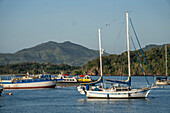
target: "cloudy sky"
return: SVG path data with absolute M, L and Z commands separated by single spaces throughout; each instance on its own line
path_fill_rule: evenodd
M 74 43 L 82 45 L 91 49 L 98 49 L 98 36 L 97 29 L 102 27 L 102 46 L 106 52 L 115 54 L 121 53 L 126 50 L 126 33 L 125 12 L 128 11 L 133 23 L 142 47 L 149 44 L 161 44 L 170 43 L 170 0 L 0 0 L 0 53 L 13 53 L 19 50 L 26 48 L 32 47 L 38 44 L 44 43 L 49 41 L 53 41 L 61 43 L 65 41 L 70 41 Z M 132 45 L 130 49 L 133 49 Z

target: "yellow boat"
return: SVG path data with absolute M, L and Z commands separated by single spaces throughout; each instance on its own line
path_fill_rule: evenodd
M 89 75 L 79 75 L 80 79 L 79 77 L 78 82 L 91 82 L 92 81 Z

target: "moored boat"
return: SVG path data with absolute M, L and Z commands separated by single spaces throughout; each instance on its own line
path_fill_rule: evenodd
M 166 69 L 166 77 L 156 77 L 156 83 L 155 81 L 156 85 L 170 85 L 170 80 L 168 80 L 168 74 L 167 61 L 168 63 L 167 54 L 167 45 L 165 45 L 165 55 Z
M 90 76 L 88 75 L 79 75 L 78 82 L 82 83 L 87 82 L 92 82 L 92 80 Z
M 106 81 L 113 82 L 110 85 L 110 87 L 106 87 L 106 86 L 103 79 L 102 66 L 102 55 L 103 51 L 101 47 L 101 29 L 98 30 L 99 34 L 99 44 L 100 62 L 100 70 L 101 76 L 97 81 L 88 83 L 83 83 L 79 86 L 77 88 L 80 93 L 86 95 L 86 97 L 91 98 L 96 98 L 103 99 L 101 98 L 112 99 L 124 99 L 141 98 L 147 98 L 148 95 L 151 89 L 148 82 L 148 87 L 138 88 L 140 89 L 132 88 L 131 87 L 131 77 L 130 62 L 130 58 L 129 41 L 129 35 L 128 18 L 129 20 L 128 12 L 126 13 L 127 31 L 127 37 L 128 61 L 128 69 L 129 75 L 127 80 L 125 81 L 121 80 L 109 79 L 105 79 Z M 119 85 L 113 85 L 113 83 L 117 83 Z M 96 85 L 99 84 L 100 82 L 100 85 Z
M 56 77 L 52 78 L 52 79 L 57 81 L 57 83 L 76 83 L 77 82 L 77 78 L 75 76 L 71 77 L 68 76 L 68 74 L 60 74 Z
M 77 86 L 81 84 L 79 83 L 85 83 L 92 82 L 93 81 L 89 75 L 85 75 L 73 76 L 69 77 L 71 76 L 68 76 L 68 74 L 60 74 L 56 77 L 55 77 L 51 79 L 56 80 L 57 84 L 55 85 L 60 86 Z
M 156 80 L 155 84 L 156 82 L 156 85 L 168 85 L 168 82 L 167 77 L 157 77 Z
M 41 74 L 43 75 L 35 75 L 33 76 L 27 75 L 23 77 L 14 77 L 9 80 L 2 80 L 2 85 L 4 89 L 29 89 L 44 88 L 55 88 L 56 84 L 56 81 L 55 81 L 51 79 L 51 75 L 45 75 Z

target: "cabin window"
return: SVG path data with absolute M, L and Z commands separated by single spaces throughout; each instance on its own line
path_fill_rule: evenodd
M 121 89 L 116 89 L 116 91 L 121 91 Z
M 122 91 L 128 91 L 128 89 L 122 89 Z

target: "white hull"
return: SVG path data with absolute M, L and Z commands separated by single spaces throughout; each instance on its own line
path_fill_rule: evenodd
M 6 84 L 2 84 L 3 88 L 6 89 L 26 89 L 41 88 L 54 88 L 56 86 L 56 82 L 54 81 L 38 81 L 40 82 L 35 82 L 21 83 L 16 83 Z
M 116 91 L 118 92 L 114 91 L 106 91 L 108 90 L 102 91 L 86 91 L 86 96 L 89 98 L 99 98 L 103 99 L 101 98 L 112 99 L 124 99 L 139 98 L 146 98 L 148 95 L 150 91 L 149 89 L 133 89 L 135 90 L 127 91 Z
M 168 81 L 156 81 L 156 85 L 168 85 Z

